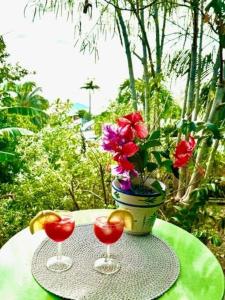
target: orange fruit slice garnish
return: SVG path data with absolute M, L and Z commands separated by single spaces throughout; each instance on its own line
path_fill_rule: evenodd
M 118 222 L 118 220 L 122 220 L 124 223 L 124 227 L 128 230 L 132 230 L 133 226 L 134 218 L 131 212 L 127 210 L 123 209 L 116 209 L 109 215 L 107 220 L 109 223 Z
M 49 210 L 44 210 L 42 211 L 41 211 L 31 220 L 29 224 L 30 232 L 33 234 L 38 231 L 44 229 L 45 222 L 46 223 L 56 222 L 61 220 L 61 218 L 56 212 Z

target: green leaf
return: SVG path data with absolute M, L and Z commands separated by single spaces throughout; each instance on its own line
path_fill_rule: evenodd
M 157 151 L 152 151 L 151 153 L 153 154 L 159 166 L 160 164 L 161 166 L 161 157 L 159 152 Z
M 156 163 L 148 162 L 147 165 L 147 169 L 150 173 L 151 172 L 158 168 L 158 165 Z
M 173 172 L 172 165 L 173 164 L 172 160 L 168 159 L 166 160 L 164 160 L 161 164 L 161 166 L 165 167 L 166 171 L 172 173 Z
M 155 140 L 160 138 L 160 130 L 155 130 L 157 131 L 154 131 L 151 135 L 148 140 Z
M 211 147 L 213 143 L 213 138 L 210 136 L 209 135 L 206 139 L 206 143 L 208 147 Z
M 169 156 L 170 152 L 168 149 L 164 151 L 159 151 L 160 155 L 165 158 L 168 159 L 170 158 L 170 154 Z
M 205 126 L 204 122 L 198 122 L 196 125 L 196 127 L 195 132 L 199 132 L 200 130 L 204 129 L 204 124 Z
M 158 140 L 149 140 L 151 141 L 147 141 L 141 148 L 144 150 L 147 150 L 149 148 L 159 146 L 161 145 L 161 142 Z
M 161 144 L 160 139 L 159 141 L 160 135 L 160 130 L 155 130 L 157 131 L 154 131 L 148 139 L 145 144 L 142 145 L 142 149 L 145 150 L 146 150 L 151 147 L 153 147 L 160 146 Z
M 190 122 L 188 125 L 189 131 L 190 132 L 194 131 L 195 133 L 196 129 L 196 124 L 194 122 Z
M 1 151 L 0 152 L 0 162 L 12 161 L 14 159 L 15 155 L 15 154 L 7 152 Z
M 177 123 L 177 128 L 180 129 L 182 130 L 180 131 L 184 134 L 187 134 L 193 131 L 195 132 L 196 130 L 196 126 L 195 122 L 184 120 L 182 120 Z
M 213 134 L 213 137 L 216 139 L 221 139 L 221 137 L 219 129 L 217 125 L 213 123 L 207 123 L 205 124 L 206 128 L 206 129 L 210 130 Z
M 218 236 L 216 235 L 212 237 L 211 240 L 212 244 L 216 246 L 220 246 L 222 243 L 222 239 Z
M 165 194 L 165 192 L 162 187 L 159 181 L 157 180 L 155 180 L 151 185 L 153 189 L 154 189 L 161 194 Z
M 145 168 L 148 161 L 148 152 L 145 150 L 141 150 L 131 157 L 129 157 L 129 161 L 133 163 L 135 165 L 135 169 L 139 172 L 143 172 L 144 168 Z

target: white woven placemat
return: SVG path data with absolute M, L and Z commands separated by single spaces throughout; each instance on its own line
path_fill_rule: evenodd
M 178 259 L 175 253 L 165 242 L 153 235 L 141 237 L 123 234 L 120 240 L 111 247 L 112 256 L 116 257 L 121 262 L 121 268 L 119 272 L 112 275 L 104 275 L 97 272 L 93 269 L 94 261 L 104 253 L 106 246 L 100 243 L 93 234 L 93 225 L 84 225 L 76 227 L 72 236 L 63 243 L 63 254 L 69 256 L 73 259 L 73 264 L 72 268 L 65 272 L 59 273 L 54 273 L 46 268 L 47 259 L 52 256 L 56 255 L 56 244 L 48 239 L 44 240 L 34 253 L 31 270 L 34 277 L 39 284 L 47 290 L 63 298 L 69 299 L 82 300 L 149 300 L 157 298 L 167 291 L 174 283 L 178 277 L 180 268 Z

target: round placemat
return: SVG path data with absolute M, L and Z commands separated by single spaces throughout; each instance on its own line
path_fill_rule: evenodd
M 56 255 L 56 244 L 48 239 L 44 240 L 34 253 L 31 267 L 33 276 L 40 285 L 47 290 L 63 298 L 79 300 L 150 300 L 159 297 L 173 285 L 179 274 L 179 260 L 173 251 L 164 241 L 153 235 L 141 237 L 123 234 L 120 240 L 111 246 L 111 254 L 120 261 L 121 267 L 120 271 L 112 275 L 104 275 L 97 272 L 93 269 L 94 261 L 98 258 L 103 256 L 106 249 L 106 246 L 98 241 L 94 235 L 92 225 L 77 226 L 72 236 L 63 243 L 63 255 L 70 256 L 73 260 L 73 266 L 67 271 L 60 273 L 54 273 L 46 268 L 47 259 L 52 256 Z

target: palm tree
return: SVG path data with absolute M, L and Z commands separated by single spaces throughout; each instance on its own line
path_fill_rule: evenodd
M 29 116 L 32 121 L 35 125 L 40 126 L 47 121 L 48 117 L 47 113 L 44 111 L 49 107 L 48 100 L 37 93 L 42 90 L 36 87 L 36 84 L 32 82 L 27 82 L 22 84 L 18 84 L 13 82 L 9 82 L 4 85 L 2 90 L 0 90 L 2 98 L 0 98 L 0 114 L 14 114 L 18 115 Z M 26 128 L 14 127 L 7 127 L 3 120 L 0 125 L 0 138 L 5 136 L 8 140 L 11 139 L 15 139 L 20 136 L 25 135 L 31 135 L 34 133 Z M 15 158 L 15 153 L 11 151 L 10 153 L 7 149 L 10 142 L 8 142 L 5 147 L 0 147 L 0 163 L 12 160 Z
M 95 90 L 101 88 L 98 85 L 94 84 L 93 80 L 89 80 L 91 81 L 87 81 L 84 85 L 84 86 L 81 87 L 81 89 L 85 89 L 88 90 L 89 96 L 89 114 L 91 114 L 91 95 L 94 91 Z
M 16 114 L 33 117 L 39 117 L 39 118 L 47 120 L 48 116 L 44 111 L 31 107 L 26 107 L 19 106 L 15 107 L 0 107 L 0 113 L 5 112 L 9 114 Z M 4 124 L 1 124 L 0 125 L 0 136 L 10 137 L 15 139 L 16 138 L 23 135 L 31 135 L 34 133 L 33 132 L 25 128 L 15 127 L 4 127 Z M 15 153 L 6 151 L 0 147 L 0 162 L 4 162 L 12 160 L 15 156 Z M 2 125 L 3 125 L 3 128 L 1 128 Z
M 12 95 L 17 106 L 27 107 L 31 107 L 42 110 L 46 110 L 49 106 L 48 100 L 47 100 L 42 96 L 38 94 L 43 90 L 41 88 L 36 86 L 36 83 L 32 82 L 27 82 L 20 84 L 18 84 L 10 82 L 4 87 L 8 92 L 9 94 L 12 93 L 15 95 Z

